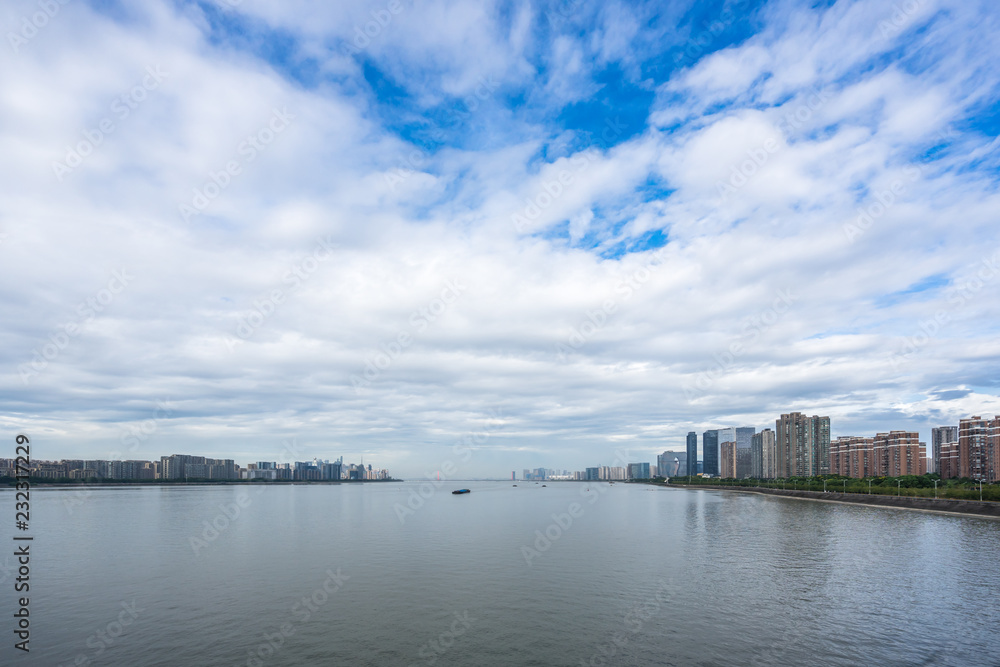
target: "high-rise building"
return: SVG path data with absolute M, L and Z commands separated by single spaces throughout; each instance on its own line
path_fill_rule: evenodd
M 189 477 L 196 478 L 206 478 L 207 472 L 205 468 L 206 460 L 204 456 L 180 455 L 162 456 L 160 463 L 161 479 L 185 480 Z M 189 472 L 189 466 L 195 466 L 190 468 Z
M 720 448 L 722 442 L 736 442 L 736 429 L 732 427 L 728 427 L 730 428 L 718 429 Z M 721 448 L 720 451 L 721 454 Z
M 648 463 L 629 463 L 627 473 L 628 475 L 628 479 L 650 479 L 650 464 Z
M 720 458 L 720 476 L 724 478 L 733 478 L 737 476 L 737 444 L 733 441 L 727 441 L 720 444 L 721 453 Z
M 940 449 L 940 456 L 938 461 L 939 473 L 942 479 L 956 478 L 960 476 L 960 459 L 959 442 L 942 442 Z
M 775 432 L 767 428 L 758 433 L 754 433 L 751 438 L 750 461 L 750 477 L 771 479 L 776 477 L 776 471 Z
M 751 449 L 753 435 L 755 434 L 755 427 L 739 427 L 735 429 L 735 440 L 738 449 Z
M 860 436 L 840 436 L 830 447 L 830 473 L 855 478 L 862 478 L 878 475 L 878 467 L 874 458 L 874 439 Z
M 697 474 L 697 433 L 692 431 L 687 434 L 686 443 L 686 461 L 687 463 L 686 476 L 693 476 Z
M 737 450 L 736 477 L 742 479 L 752 476 L 752 457 L 751 450 L 753 437 L 755 433 L 755 427 L 737 427 L 735 430 L 735 439 Z
M 802 476 L 811 476 L 829 474 L 830 466 L 830 418 L 817 416 L 807 417 L 799 411 L 783 415 L 776 421 L 776 448 L 778 468 L 778 477 Z
M 960 420 L 958 430 L 959 476 L 987 482 L 1000 481 L 1000 415 L 991 420 L 975 416 Z
M 944 444 L 958 442 L 958 426 L 941 426 L 932 429 L 932 453 L 931 458 L 933 462 L 933 468 L 927 471 L 941 473 L 941 449 Z
M 895 431 L 887 433 L 877 433 L 873 440 L 873 459 L 875 468 L 874 475 L 897 477 L 903 475 L 921 475 L 925 473 L 924 466 L 924 452 L 920 449 L 919 432 Z
M 664 477 L 668 477 L 682 476 L 687 474 L 687 451 L 677 452 L 668 450 L 657 456 L 657 474 Z
M 719 476 L 719 459 L 720 455 L 719 446 L 719 430 L 709 430 L 704 432 L 702 437 L 703 449 L 703 471 L 705 475 L 715 476 Z

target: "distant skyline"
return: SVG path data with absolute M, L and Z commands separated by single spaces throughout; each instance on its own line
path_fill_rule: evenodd
M 3 310 L 0 425 L 31 436 L 33 459 L 150 459 L 167 452 L 273 462 L 293 440 L 300 457 L 363 459 L 404 478 L 419 478 L 453 462 L 459 477 L 499 477 L 527 467 L 572 468 L 611 464 L 617 447 L 651 463 L 662 450 L 684 451 L 688 433 L 726 427 L 768 427 L 790 410 L 831 417 L 832 438 L 903 428 L 931 442 L 931 429 L 974 415 L 1000 415 L 1000 201 L 999 8 L 986 0 L 629 2 L 263 2 L 69 2 L 40 19 L 37 1 L 15 0 L 1 7 L 0 95 L 0 306 Z

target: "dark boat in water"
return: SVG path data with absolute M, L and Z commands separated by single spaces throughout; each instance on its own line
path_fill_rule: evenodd
M 470 493 L 469 489 L 460 489 L 458 490 L 451 491 L 453 495 Z

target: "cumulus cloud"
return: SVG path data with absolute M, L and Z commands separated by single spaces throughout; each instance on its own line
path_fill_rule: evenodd
M 104 457 L 121 449 L 121 436 L 167 401 L 171 410 L 129 458 L 190 451 L 251 461 L 280 459 L 283 441 L 294 437 L 304 458 L 361 458 L 410 477 L 437 469 L 455 440 L 488 429 L 461 475 L 501 476 L 523 467 L 580 468 L 609 462 L 623 443 L 638 461 L 683 444 L 686 431 L 731 425 L 767 426 L 790 409 L 831 415 L 834 435 L 900 428 L 928 429 L 974 413 L 998 413 L 996 320 L 1000 322 L 996 128 L 995 11 L 990 3 L 923 2 L 899 15 L 874 0 L 811 8 L 793 2 L 723 3 L 707 18 L 691 6 L 437 2 L 433 3 L 147 3 L 126 10 L 74 1 L 41 21 L 37 2 L 11 1 L 0 13 L 7 34 L 0 67 L 0 250 L 4 426 L 34 434 L 42 457 Z

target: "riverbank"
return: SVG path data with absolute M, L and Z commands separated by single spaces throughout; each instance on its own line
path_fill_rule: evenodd
M 962 515 L 970 515 L 993 518 L 1000 518 L 1000 503 L 995 502 L 898 496 L 860 494 L 829 491 L 828 492 L 774 489 L 747 487 L 729 487 L 717 485 L 697 485 L 650 483 L 657 486 L 672 488 L 698 489 L 771 495 L 815 501 L 865 505 Z

